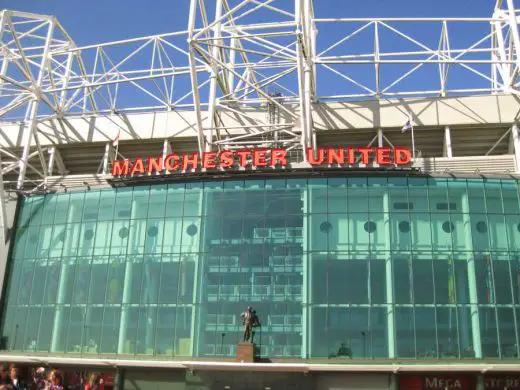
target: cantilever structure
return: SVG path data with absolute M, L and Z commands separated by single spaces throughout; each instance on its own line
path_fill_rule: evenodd
M 512 0 L 498 1 L 490 18 L 399 18 L 383 19 L 321 18 L 314 13 L 312 0 L 280 1 L 244 1 L 218 0 L 211 5 L 192 0 L 187 30 L 165 34 L 78 47 L 55 17 L 5 10 L 0 13 L 0 118 L 11 134 L 4 134 L 2 145 L 3 174 L 17 172 L 17 188 L 26 188 L 27 169 L 36 186 L 57 168 L 64 171 L 55 145 L 71 143 L 83 139 L 67 133 L 73 118 L 104 117 L 116 127 L 123 127 L 121 139 L 132 139 L 132 132 L 125 124 L 125 114 L 158 112 L 179 113 L 196 139 L 199 152 L 247 146 L 283 146 L 289 150 L 316 147 L 315 110 L 318 103 L 470 95 L 519 94 L 520 70 L 518 15 Z M 328 33 L 321 41 L 318 31 L 326 29 L 335 26 L 333 40 Z M 102 131 L 108 140 L 116 134 L 106 127 Z M 339 86 L 336 93 L 327 80 L 332 77 Z M 458 35 L 471 37 L 471 42 L 462 42 Z M 171 138 L 176 131 L 169 131 L 164 138 Z
M 170 368 L 167 381 L 200 387 L 204 380 L 214 388 L 299 389 L 361 388 L 403 390 L 422 388 L 501 389 L 516 386 L 520 345 L 520 186 L 520 9 L 516 0 L 497 0 L 489 18 L 349 18 L 347 7 L 328 19 L 313 0 L 192 0 L 183 31 L 78 47 L 55 17 L 5 10 L 0 12 L 0 283 L 5 283 L 0 334 L 0 360 L 32 364 L 36 361 L 61 366 L 116 367 L 130 388 L 140 381 L 163 382 L 163 369 Z M 263 315 L 257 348 L 262 364 L 233 362 L 240 325 L 236 313 L 250 303 Z

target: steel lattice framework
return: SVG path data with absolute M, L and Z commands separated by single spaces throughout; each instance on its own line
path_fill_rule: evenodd
M 195 115 L 199 151 L 255 145 L 265 147 L 281 146 L 295 150 L 316 147 L 316 137 L 312 119 L 313 104 L 322 101 L 340 101 L 405 97 L 428 97 L 473 94 L 520 94 L 520 14 L 512 0 L 497 0 L 493 15 L 488 18 L 399 18 L 384 19 L 316 18 L 312 0 L 216 0 L 210 4 L 201 0 L 191 0 L 187 30 L 78 48 L 55 17 L 5 10 L 0 12 L 0 120 L 19 122 L 22 149 L 20 154 L 6 148 L 0 151 L 12 161 L 2 166 L 2 174 L 17 172 L 19 188 L 23 188 L 27 169 L 43 178 L 53 169 L 48 164 L 59 163 L 58 155 L 48 163 L 46 153 L 56 153 L 54 148 L 42 148 L 38 124 L 51 118 L 64 122 L 75 116 L 113 116 L 131 112 L 192 111 Z M 231 129 L 223 125 L 222 116 L 234 116 L 241 125 Z M 252 120 L 250 112 L 265 111 L 265 121 Z M 335 94 L 327 80 L 333 76 L 340 93 Z M 335 34 L 325 34 L 321 40 L 317 32 L 332 27 Z M 38 156 L 42 167 L 31 166 L 29 159 Z M 364 36 L 362 46 L 355 41 Z M 471 40 L 458 39 L 470 36 Z

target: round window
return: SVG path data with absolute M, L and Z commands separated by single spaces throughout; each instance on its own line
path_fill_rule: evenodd
M 124 227 L 123 227 L 119 230 L 119 234 L 120 238 L 124 239 L 125 238 L 128 236 L 129 232 L 128 228 Z
M 487 231 L 487 226 L 486 222 L 482 221 L 480 221 L 476 223 L 476 230 L 480 233 L 486 233 Z
M 320 231 L 327 234 L 331 232 L 332 228 L 331 222 L 325 221 L 320 224 Z
M 86 240 L 90 240 L 94 237 L 94 233 L 92 229 L 89 229 L 85 231 L 84 235 L 84 239 Z
M 369 233 L 371 233 L 375 232 L 376 228 L 376 224 L 372 221 L 367 221 L 364 225 L 364 230 Z
M 197 234 L 198 230 L 197 226 L 193 224 L 191 224 L 186 228 L 186 232 L 189 236 L 193 236 Z
M 407 221 L 400 221 L 398 227 L 400 232 L 403 233 L 408 233 L 410 230 L 410 223 Z
M 442 228 L 444 232 L 449 233 L 453 232 L 454 228 L 454 227 L 453 223 L 447 221 L 443 223 Z
M 148 229 L 148 234 L 150 237 L 154 237 L 157 236 L 158 232 L 158 228 L 155 226 L 153 226 Z

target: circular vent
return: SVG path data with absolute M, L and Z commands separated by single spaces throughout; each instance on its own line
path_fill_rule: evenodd
M 453 223 L 447 221 L 443 223 L 442 228 L 444 232 L 449 233 L 453 232 L 454 231 L 454 227 Z
M 410 230 L 410 223 L 407 221 L 400 221 L 398 227 L 400 232 L 404 233 L 408 233 Z
M 119 237 L 123 239 L 127 237 L 128 237 L 129 232 L 128 228 L 124 227 L 119 230 Z
M 93 236 L 94 238 L 94 233 L 92 229 L 89 229 L 85 231 L 84 235 L 84 239 L 87 240 L 92 240 Z
M 148 236 L 153 237 L 157 236 L 158 232 L 158 228 L 155 226 L 153 226 L 149 228 L 147 234 L 148 232 Z
M 197 226 L 193 224 L 191 224 L 186 228 L 186 232 L 189 236 L 193 236 L 197 234 L 198 230 Z
M 480 233 L 486 233 L 487 231 L 487 226 L 486 222 L 482 221 L 480 221 L 476 223 L 476 230 Z
M 327 234 L 331 232 L 332 228 L 331 222 L 325 221 L 320 224 L 320 231 Z
M 376 224 L 372 221 L 367 221 L 364 225 L 364 230 L 369 233 L 372 233 L 376 231 Z

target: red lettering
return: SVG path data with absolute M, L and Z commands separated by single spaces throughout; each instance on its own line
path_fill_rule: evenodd
M 313 148 L 309 148 L 306 150 L 307 156 L 307 161 L 312 165 L 319 165 L 323 163 L 324 159 L 324 149 L 322 148 L 318 148 L 318 157 L 314 158 Z
M 327 152 L 328 164 L 331 165 L 335 164 L 342 165 L 343 165 L 345 161 L 344 150 L 343 148 L 336 149 L 332 148 L 328 148 Z
M 207 153 L 203 153 L 202 160 L 202 168 L 206 169 L 211 168 L 216 168 L 216 159 L 217 153 L 215 152 L 205 152 Z
M 394 160 L 396 165 L 406 165 L 410 163 L 412 159 L 412 157 L 411 153 L 408 149 L 400 147 L 396 147 L 394 150 Z
M 377 147 L 376 150 L 376 160 L 377 164 L 382 165 L 387 165 L 392 164 L 391 155 L 391 149 L 387 147 Z
M 165 158 L 164 163 L 166 170 L 170 171 L 174 171 L 178 169 L 179 167 L 179 161 L 180 159 L 178 155 L 174 154 L 170 154 Z
M 247 157 L 251 155 L 251 151 L 249 150 L 237 150 L 236 153 L 240 158 L 240 162 L 239 163 L 241 167 L 245 167 L 247 164 Z
M 370 147 L 358 147 L 357 150 L 360 154 L 361 152 L 361 161 L 362 161 L 364 165 L 368 165 L 369 161 L 369 155 L 374 149 Z
M 271 154 L 271 166 L 275 166 L 278 164 L 283 165 L 281 166 L 286 166 L 287 164 L 286 155 L 287 157 L 287 151 L 283 149 L 272 149 Z
M 354 148 L 348 148 L 348 153 L 347 162 L 349 165 L 353 165 L 355 163 Z
M 163 170 L 162 157 L 162 156 L 157 158 L 151 157 L 148 158 L 147 167 L 147 171 L 149 174 L 154 173 L 160 172 Z
M 266 155 L 266 150 L 258 149 L 253 151 L 253 166 L 260 167 L 262 167 L 267 166 Z
M 219 154 L 220 166 L 223 168 L 228 168 L 232 166 L 233 166 L 234 162 L 233 156 L 233 152 L 229 150 L 224 150 Z
M 195 170 L 196 169 L 198 168 L 198 161 L 199 157 L 198 153 L 192 153 L 191 155 L 187 154 L 183 154 L 183 169 L 184 171 L 188 170 L 188 165 L 192 164 L 191 165 L 191 169 Z
M 118 160 L 114 161 L 112 165 L 112 176 L 128 175 L 129 170 L 129 166 L 130 160 L 127 159 L 122 161 Z
M 144 166 L 143 160 L 142 158 L 138 158 L 136 159 L 135 159 L 131 169 L 130 175 L 132 176 L 137 173 L 144 174 L 145 171 Z

